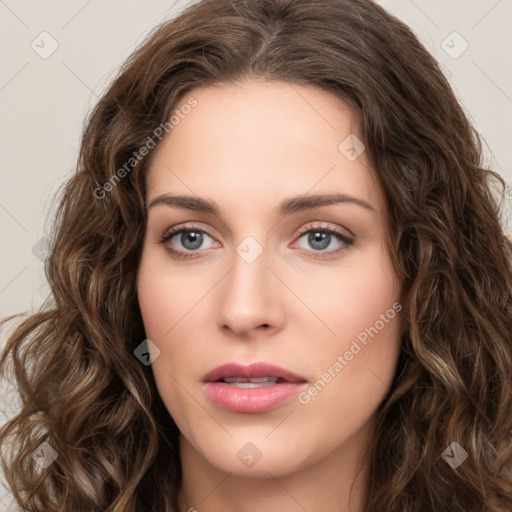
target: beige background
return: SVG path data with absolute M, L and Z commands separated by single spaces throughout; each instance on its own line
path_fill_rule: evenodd
M 122 61 L 127 57 L 152 27 L 188 5 L 189 1 L 81 0 L 0 0 L 0 144 L 1 154 L 0 177 L 0 231 L 1 241 L 0 280 L 0 317 L 37 308 L 48 290 L 44 283 L 43 263 L 33 250 L 48 231 L 50 198 L 73 171 L 85 115 L 97 100 Z M 408 24 L 440 63 L 462 104 L 487 143 L 487 156 L 491 165 L 505 178 L 509 185 L 504 224 L 512 233 L 512 154 L 510 137 L 512 133 L 512 0 L 381 0 L 378 2 Z M 9 415 L 9 400 L 0 400 L 0 423 Z M 11 500 L 0 492 L 0 509 L 6 509 Z M 45 59 L 38 54 L 52 49 L 52 44 L 58 44 L 57 50 Z

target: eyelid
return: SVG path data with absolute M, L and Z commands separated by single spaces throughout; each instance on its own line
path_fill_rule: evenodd
M 326 223 L 322 223 L 318 222 L 318 223 L 312 222 L 314 223 L 308 223 L 302 227 L 297 230 L 297 234 L 300 236 L 309 231 L 313 230 L 317 230 L 321 231 L 324 230 L 328 231 L 335 232 L 346 237 L 346 238 L 350 238 L 351 235 L 343 233 L 339 228 L 334 225 Z M 353 233 L 352 236 L 356 236 Z
M 203 232 L 207 234 L 213 238 L 213 236 L 209 234 L 210 226 L 203 226 L 199 221 L 198 223 L 194 222 L 185 222 L 185 223 L 170 227 L 165 230 L 163 236 L 167 236 L 168 234 L 172 233 L 176 234 L 178 232 L 188 230 L 192 231 L 194 230 Z
M 172 238 L 179 233 L 183 231 L 199 231 L 205 234 L 217 242 L 216 237 L 210 234 L 208 229 L 198 224 L 194 223 L 184 223 L 166 229 L 163 234 L 158 236 L 158 242 L 164 243 Z M 193 253 L 193 251 L 189 251 L 187 252 Z

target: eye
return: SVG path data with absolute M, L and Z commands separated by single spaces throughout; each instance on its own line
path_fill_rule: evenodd
M 159 241 L 161 244 L 165 244 L 167 250 L 172 253 L 173 256 L 184 259 L 195 256 L 195 252 L 200 250 L 209 248 L 214 246 L 204 247 L 203 244 L 206 240 L 214 240 L 205 231 L 196 226 L 182 226 L 180 227 L 169 231 L 161 237 Z M 177 249 L 172 247 L 173 244 Z
M 346 235 L 337 229 L 321 225 L 322 226 L 308 226 L 298 231 L 301 235 L 297 241 L 304 240 L 309 247 L 299 246 L 302 249 L 313 249 L 313 251 L 309 250 L 308 252 L 312 252 L 311 257 L 318 258 L 325 258 L 335 256 L 339 254 L 355 243 L 354 239 Z M 336 242 L 338 242 L 338 246 L 329 250 L 324 250 Z
M 309 257 L 323 259 L 334 257 L 346 250 L 350 246 L 354 244 L 355 240 L 335 228 L 322 225 L 313 226 L 309 225 L 299 230 L 300 236 L 295 243 L 297 243 L 304 239 L 309 248 L 299 244 L 299 248 L 304 250 L 309 253 Z M 163 244 L 168 252 L 174 257 L 181 259 L 195 258 L 201 250 L 221 246 L 210 235 L 198 226 L 188 225 L 178 227 L 166 232 L 159 240 L 159 243 Z M 330 250 L 325 250 L 337 241 L 338 245 Z M 205 247 L 204 243 L 210 239 L 210 245 Z

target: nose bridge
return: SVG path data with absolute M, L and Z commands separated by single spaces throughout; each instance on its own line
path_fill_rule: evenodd
M 275 326 L 279 321 L 278 315 L 281 310 L 278 297 L 279 291 L 276 286 L 275 278 L 266 266 L 270 263 L 269 255 L 259 243 L 252 237 L 247 237 L 236 247 L 236 251 L 233 257 L 233 265 L 225 280 L 219 305 L 221 325 L 226 325 L 236 332 L 246 331 L 264 324 Z

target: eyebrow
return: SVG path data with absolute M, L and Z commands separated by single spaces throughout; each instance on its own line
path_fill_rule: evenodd
M 287 198 L 281 202 L 275 212 L 278 215 L 282 217 L 301 211 L 305 211 L 323 206 L 343 203 L 348 204 L 354 204 L 375 213 L 375 209 L 371 205 L 364 201 L 346 194 L 330 194 L 304 195 Z M 162 194 L 152 199 L 148 206 L 148 210 L 157 206 L 165 205 L 166 206 L 210 213 L 219 216 L 220 214 L 220 209 L 214 201 L 197 197 L 181 195 Z

